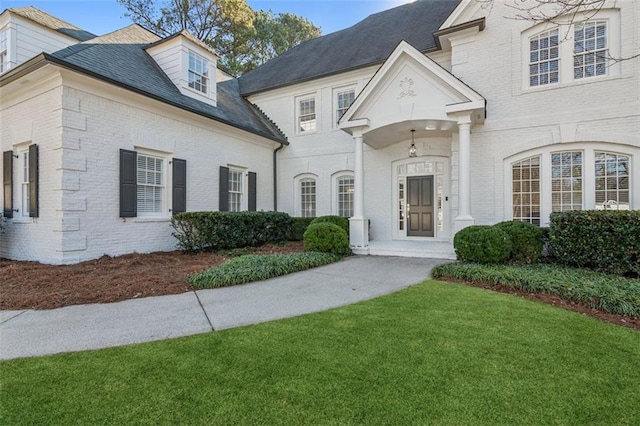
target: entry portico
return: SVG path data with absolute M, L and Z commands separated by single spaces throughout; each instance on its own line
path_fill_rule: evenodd
M 470 179 L 471 157 L 471 126 L 484 122 L 486 101 L 482 96 L 403 40 L 356 99 L 340 121 L 340 128 L 352 135 L 354 146 L 354 213 L 350 220 L 350 242 L 354 253 L 367 254 L 372 252 L 369 233 L 371 213 L 379 220 L 389 221 L 382 227 L 393 229 L 375 242 L 376 252 L 391 254 L 395 251 L 403 251 L 401 241 L 451 245 L 451 240 L 455 232 L 474 223 L 471 208 L 471 184 Z M 379 174 L 387 176 L 386 188 L 380 188 L 376 179 Z M 418 145 L 411 157 L 407 152 L 416 140 Z M 367 153 L 371 164 L 365 164 L 365 144 L 368 148 Z M 391 171 L 381 171 L 380 167 L 390 167 Z

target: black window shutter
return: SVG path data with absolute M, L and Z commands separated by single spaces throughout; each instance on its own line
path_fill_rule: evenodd
M 137 153 L 134 151 L 120 149 L 120 217 L 137 217 Z
M 220 166 L 219 189 L 219 211 L 229 211 L 229 169 L 226 167 Z
M 12 183 L 13 169 L 13 151 L 5 151 L 3 155 L 3 213 L 4 217 L 9 218 L 13 218 L 13 187 Z
M 257 176 L 255 172 L 249 172 L 248 175 L 248 211 L 256 211 L 256 207 L 257 191 L 256 186 Z
M 182 213 L 186 211 L 186 160 L 173 158 L 172 163 L 172 176 L 173 180 L 172 197 L 172 214 Z
M 29 146 L 29 177 L 28 175 L 29 183 L 29 217 L 39 217 L 39 201 L 38 197 L 39 191 L 39 173 L 38 144 L 33 144 Z

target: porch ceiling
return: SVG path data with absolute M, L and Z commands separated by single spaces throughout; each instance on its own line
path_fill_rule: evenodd
M 401 122 L 396 122 L 380 127 L 368 131 L 363 133 L 365 143 L 373 148 L 378 149 L 386 147 L 399 142 L 411 139 L 411 130 L 415 130 L 414 139 L 433 137 L 443 137 L 450 136 L 457 127 L 457 122 L 448 120 L 418 119 L 416 120 L 409 120 Z

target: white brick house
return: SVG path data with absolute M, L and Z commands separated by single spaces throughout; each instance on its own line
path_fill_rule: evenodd
M 275 209 L 297 216 L 336 214 L 351 217 L 351 243 L 356 253 L 451 257 L 454 232 L 466 226 L 515 219 L 546 226 L 550 212 L 571 209 L 640 209 L 640 60 L 611 61 L 640 54 L 640 2 L 615 1 L 603 9 L 560 24 L 539 24 L 507 18 L 516 12 L 497 1 L 487 10 L 479 2 L 422 0 L 373 15 L 355 26 L 305 43 L 238 79 L 216 82 L 215 54 L 185 33 L 162 40 L 136 25 L 102 37 L 88 38 L 57 52 L 42 45 L 42 53 L 22 64 L 16 61 L 0 77 L 0 143 L 3 153 L 3 210 L 12 217 L 0 242 L 0 257 L 67 264 L 108 254 L 174 249 L 169 220 L 173 211 Z M 0 34 L 16 20 L 43 20 L 11 9 L 0 16 Z M 21 48 L 12 34 L 7 58 Z M 50 33 L 52 25 L 40 25 L 37 30 Z

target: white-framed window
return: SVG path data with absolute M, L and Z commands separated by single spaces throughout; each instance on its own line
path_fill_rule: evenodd
M 8 35 L 9 32 L 7 28 L 0 30 L 0 73 L 6 72 L 9 68 L 9 57 L 8 46 L 9 48 Z
M 556 212 L 560 211 L 581 210 L 583 205 L 583 194 L 582 190 L 583 184 L 583 155 L 582 151 L 571 151 L 567 152 L 555 152 L 551 153 L 552 212 Z
M 338 216 L 349 218 L 353 216 L 354 195 L 354 176 L 351 174 L 343 174 L 336 177 L 337 210 L 336 211 Z
M 523 90 L 578 83 L 597 77 L 616 76 L 620 74 L 620 64 L 614 59 L 621 56 L 620 24 L 619 10 L 613 9 L 602 9 L 587 20 L 580 21 L 574 16 L 561 17 L 552 23 L 542 23 L 526 30 L 522 34 L 523 78 Z
M 611 152 L 599 151 L 595 151 L 595 197 L 596 209 L 629 210 L 630 206 L 630 168 L 631 160 L 629 156 Z
M 635 208 L 640 204 L 640 192 L 634 189 L 634 184 L 640 182 L 640 168 L 634 166 L 634 158 L 640 158 L 640 148 L 601 142 L 577 142 L 573 143 L 563 143 L 560 151 L 558 145 L 550 145 L 524 152 L 505 161 L 505 173 L 505 217 L 509 219 L 520 220 L 547 227 L 551 212 L 600 209 L 627 210 Z
M 536 225 L 540 225 L 540 156 L 535 156 L 517 162 L 512 165 L 512 219 L 531 223 Z
M 244 171 L 230 168 L 228 173 L 229 203 L 229 211 L 234 212 L 238 212 L 243 210 L 244 179 Z
M 297 98 L 296 104 L 297 112 L 297 125 L 298 129 L 297 133 L 301 134 L 317 131 L 316 101 L 315 95 L 311 95 Z
M 544 32 L 531 37 L 529 41 L 529 83 L 531 87 L 555 83 L 559 82 L 559 33 L 557 28 L 553 30 Z
M 29 217 L 30 209 L 29 210 L 30 202 L 29 170 L 29 150 L 19 152 L 19 157 L 21 161 L 20 169 L 19 169 L 21 185 L 20 184 L 21 198 L 21 206 L 20 210 L 23 217 Z
M 586 78 L 595 76 L 606 75 L 607 67 L 608 50 L 607 35 L 607 20 L 585 21 L 575 25 L 574 32 L 574 58 L 573 62 L 574 70 L 574 79 Z
M 209 79 L 208 70 L 208 60 L 192 51 L 189 51 L 188 60 L 188 83 L 189 87 L 206 95 L 208 92 Z
M 336 91 L 335 100 L 335 114 L 336 118 L 335 122 L 338 123 L 339 121 L 354 101 L 355 99 L 355 88 L 349 88 L 347 89 L 343 89 Z
M 166 183 L 165 159 L 160 157 L 138 152 L 137 157 L 137 212 L 138 216 L 160 216 L 165 213 Z
M 316 217 L 316 178 L 307 177 L 299 180 L 299 184 L 300 198 L 300 217 Z

